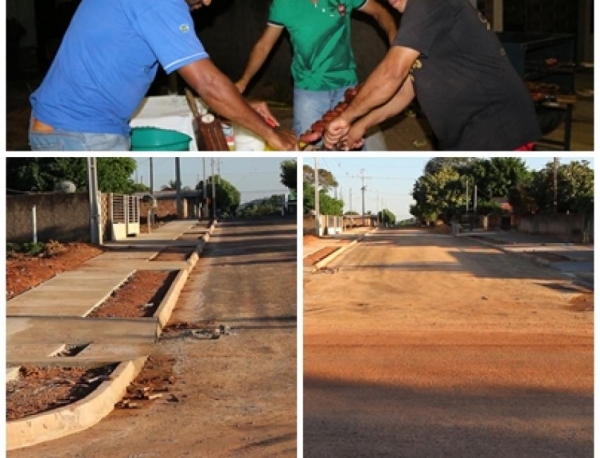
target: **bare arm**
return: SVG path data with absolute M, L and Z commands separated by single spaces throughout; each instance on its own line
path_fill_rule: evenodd
M 358 148 L 362 145 L 365 132 L 371 127 L 380 123 L 404 110 L 410 103 L 414 99 L 415 95 L 413 83 L 410 77 L 407 77 L 397 93 L 385 104 L 373 110 L 357 121 L 352 125 L 345 140 L 346 146 L 350 149 Z
M 368 78 L 363 86 L 344 112 L 327 126 L 325 136 L 325 146 L 331 148 L 338 144 L 348 133 L 354 121 L 362 117 L 376 108 L 389 102 L 392 97 L 399 91 L 415 61 L 419 57 L 419 52 L 410 48 L 392 46 L 383 60 Z
M 282 35 L 283 28 L 269 25 L 268 24 L 263 34 L 254 46 L 252 50 L 247 64 L 243 74 L 239 81 L 235 84 L 239 91 L 243 93 L 250 81 L 263 65 L 278 39 Z
M 397 32 L 397 26 L 393 17 L 386 8 L 381 5 L 374 0 L 368 0 L 366 4 L 360 11 L 373 17 L 377 22 L 388 38 L 389 45 L 391 45 Z
M 396 46 L 392 46 L 383 60 L 369 76 L 364 85 L 350 104 L 340 117 L 349 123 L 363 116 L 373 109 L 389 101 L 391 97 L 395 95 L 406 78 L 413 64 L 420 54 L 419 52 L 410 48 Z
M 265 121 L 248 103 L 241 95 L 233 83 L 214 65 L 210 59 L 203 59 L 189 64 L 179 69 L 179 73 L 184 79 L 202 98 L 214 111 L 228 119 L 237 123 L 251 130 L 263 138 L 277 150 L 292 150 L 296 148 L 295 138 L 289 136 L 273 130 Z

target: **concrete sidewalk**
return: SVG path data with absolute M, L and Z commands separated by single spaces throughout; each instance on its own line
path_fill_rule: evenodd
M 468 237 L 473 240 L 496 248 L 504 252 L 520 256 L 538 264 L 557 270 L 572 278 L 576 282 L 590 289 L 594 289 L 594 245 L 573 243 L 559 238 L 532 234 L 521 233 L 514 231 L 488 232 L 473 231 L 458 234 L 459 237 Z
M 368 234 L 374 232 L 377 228 L 365 227 L 359 227 L 346 230 L 343 234 L 323 236 L 318 238 L 316 236 L 304 237 L 303 246 L 303 257 L 305 261 L 308 257 L 315 256 L 319 259 L 314 259 L 315 263 L 304 264 L 304 273 L 310 273 L 322 268 L 329 262 L 363 238 Z M 324 253 L 323 257 L 319 256 L 319 252 Z
M 215 227 L 204 227 L 192 220 L 171 222 L 150 233 L 118 242 L 109 242 L 104 245 L 107 251 L 83 264 L 76 270 L 63 273 L 6 302 L 6 333 L 7 381 L 18 376 L 18 365 L 45 365 L 92 366 L 110 363 L 128 363 L 127 376 L 120 377 L 119 389 L 110 389 L 112 396 L 124 389 L 138 373 L 161 331 L 161 324 L 166 323 L 181 289 L 201 250 Z M 153 318 L 83 318 L 107 298 L 137 270 L 159 270 L 180 271 Z M 74 432 L 72 420 L 60 421 L 61 415 L 56 410 L 7 423 L 7 449 L 36 444 L 36 428 L 29 426 L 37 421 L 47 429 L 51 423 L 53 431 L 45 432 L 44 441 Z M 196 249 L 188 261 L 152 261 L 162 250 L 172 246 L 188 246 Z M 87 406 L 92 410 L 81 416 L 87 420 L 76 426 L 81 430 L 90 426 L 89 420 L 98 421 L 112 409 L 112 397 L 109 402 L 104 402 L 102 410 Z M 56 357 L 67 345 L 89 344 L 82 352 L 72 357 Z M 85 399 L 78 402 L 85 410 Z M 50 417 L 55 418 L 48 423 Z

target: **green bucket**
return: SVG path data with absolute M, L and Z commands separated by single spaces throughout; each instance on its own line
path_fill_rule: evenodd
M 132 129 L 131 138 L 131 151 L 189 151 L 189 144 L 192 139 L 190 136 L 177 131 L 150 127 L 136 127 Z

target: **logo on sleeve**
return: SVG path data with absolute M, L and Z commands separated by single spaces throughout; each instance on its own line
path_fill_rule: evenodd
M 190 27 L 189 28 L 188 24 L 182 24 L 181 26 L 180 24 L 179 30 L 183 33 L 187 33 L 189 31 Z

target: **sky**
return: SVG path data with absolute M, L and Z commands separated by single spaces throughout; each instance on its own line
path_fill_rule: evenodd
M 280 163 L 288 158 L 276 158 L 272 157 L 258 158 L 221 157 L 215 159 L 215 174 L 220 175 L 226 180 L 231 183 L 241 192 L 241 203 L 264 197 L 269 197 L 274 194 L 283 194 L 288 190 L 280 182 Z M 167 185 L 171 180 L 175 181 L 175 157 L 153 157 L 154 183 L 155 190 L 159 190 L 163 185 Z M 181 162 L 181 175 L 182 187 L 189 186 L 193 188 L 203 177 L 203 159 L 198 157 L 190 158 L 182 157 Z M 133 176 L 134 181 L 150 186 L 150 157 L 140 157 L 136 159 L 138 167 Z M 206 170 L 206 177 L 212 176 L 211 165 L 211 158 L 205 158 Z
M 365 211 L 370 211 L 374 213 L 382 208 L 386 208 L 395 214 L 397 221 L 412 218 L 409 210 L 410 205 L 414 202 L 411 195 L 414 183 L 422 174 L 426 164 L 431 157 L 379 158 L 370 157 L 348 158 L 331 156 L 318 158 L 318 167 L 329 170 L 334 176 L 340 185 L 336 196 L 343 199 L 345 204 L 344 212 L 352 210 L 362 212 L 362 202 L 361 189 L 364 175 L 365 193 Z M 548 162 L 552 161 L 553 157 L 523 157 L 524 161 L 530 170 L 538 170 L 543 168 Z M 566 163 L 576 160 L 588 160 L 594 168 L 593 155 L 587 157 L 560 157 L 561 163 Z M 314 169 L 316 163 L 314 158 L 305 158 L 303 162 Z

